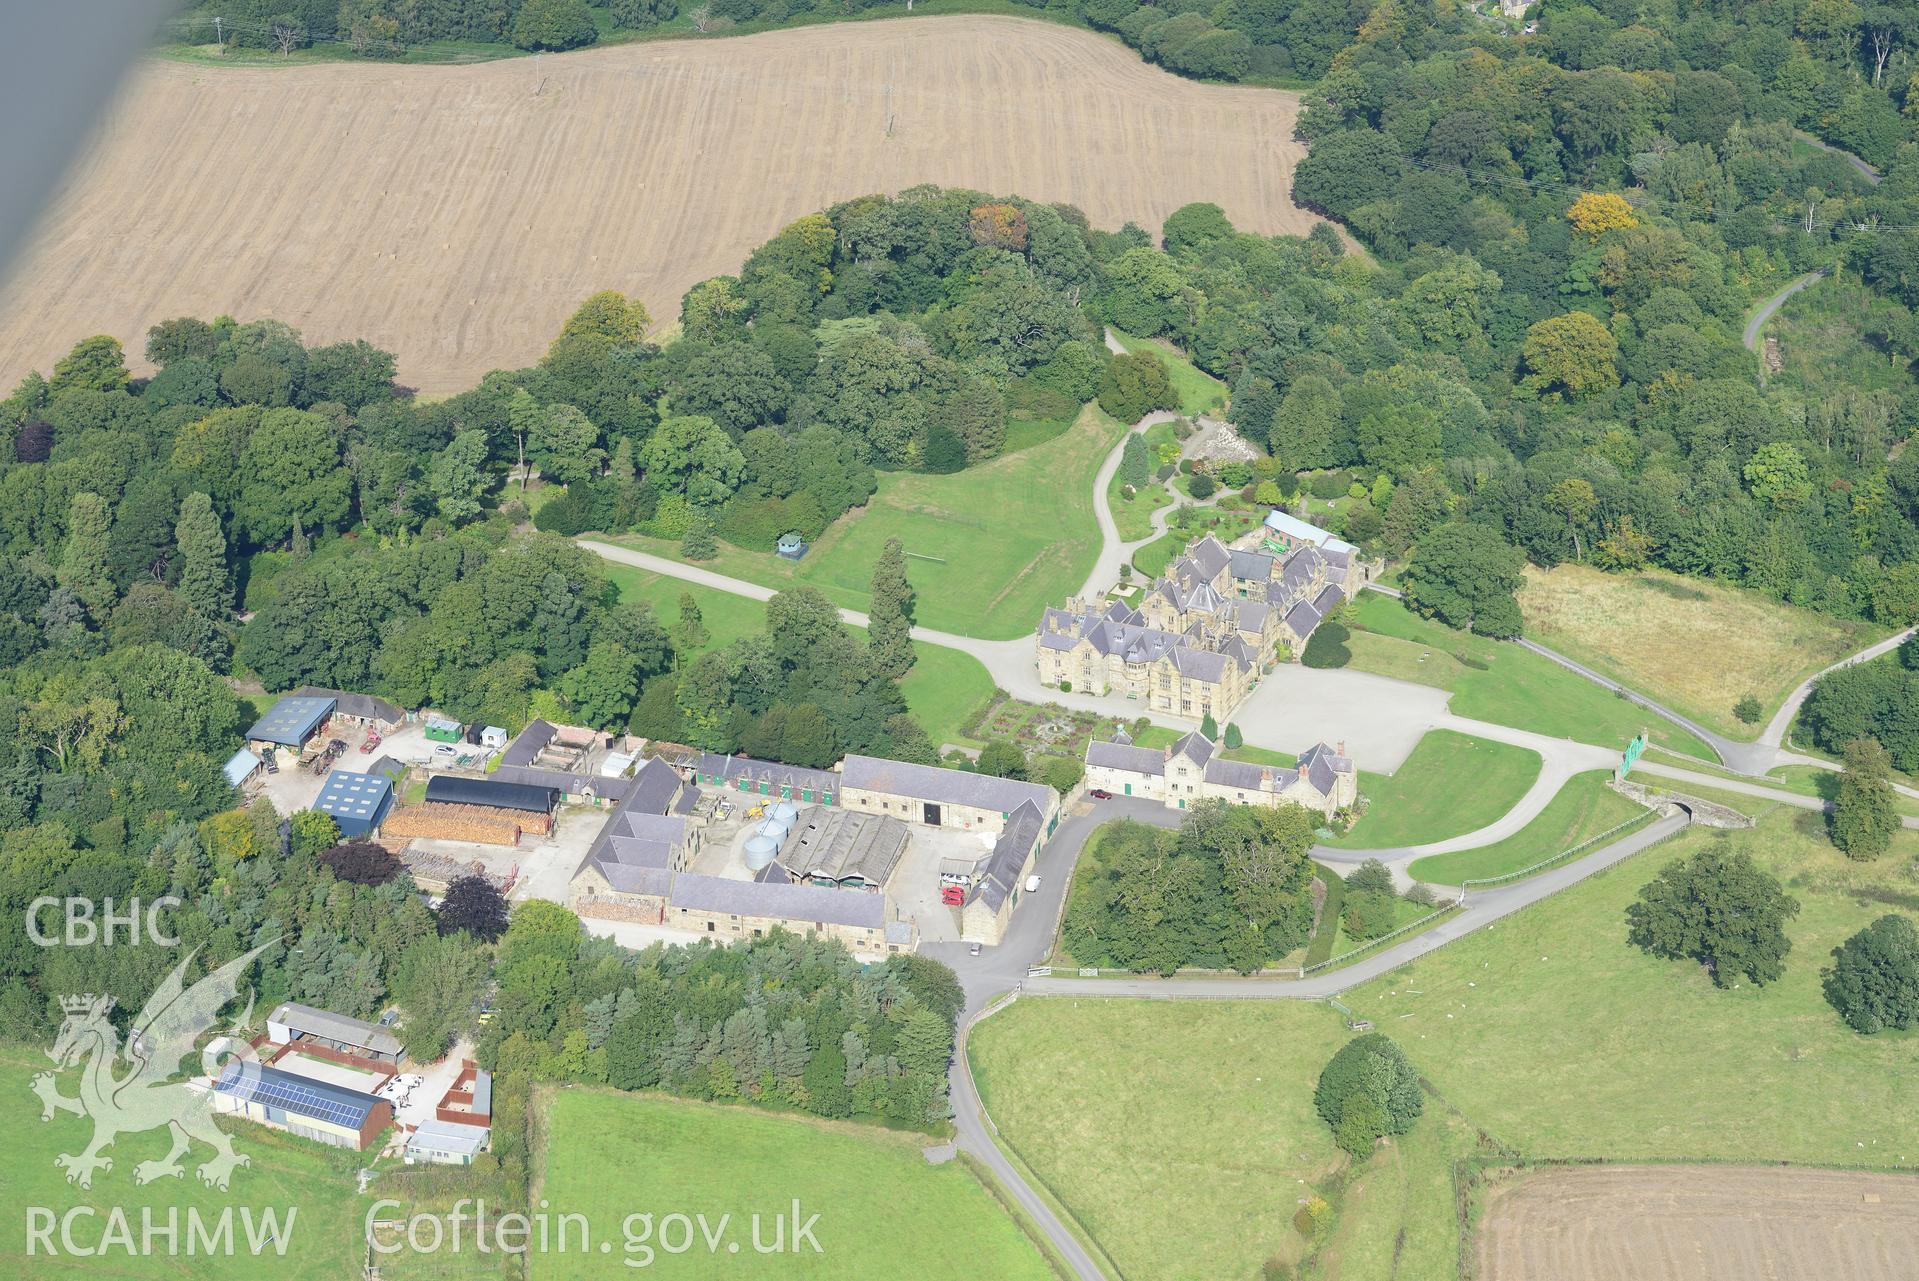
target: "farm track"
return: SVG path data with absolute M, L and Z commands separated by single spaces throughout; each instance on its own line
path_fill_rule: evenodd
M 147 326 L 178 314 L 284 319 L 318 343 L 361 337 L 398 354 L 401 382 L 429 393 L 464 390 L 488 371 L 535 361 L 583 296 L 610 287 L 642 298 L 659 323 L 675 320 L 682 292 L 702 278 L 738 271 L 747 254 L 795 218 L 857 195 L 934 183 L 1078 205 L 1101 228 L 1132 220 L 1152 230 L 1188 201 L 1214 200 L 1246 231 L 1304 233 L 1316 219 L 1290 201 L 1298 96 L 1278 90 L 1200 85 L 1149 66 L 1117 42 L 1049 23 L 998 17 L 923 18 L 816 27 L 720 40 L 661 42 L 467 66 L 401 67 L 361 64 L 223 69 L 152 60 L 140 66 L 43 219 L 0 298 L 0 381 L 47 369 L 82 335 L 112 333 L 138 362 Z

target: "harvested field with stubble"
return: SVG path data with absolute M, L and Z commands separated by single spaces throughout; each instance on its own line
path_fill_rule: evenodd
M 1076 204 L 1101 228 L 1133 220 L 1152 231 L 1188 201 L 1214 200 L 1246 231 L 1304 233 L 1315 219 L 1290 201 L 1298 96 L 1273 89 L 1200 85 L 1149 66 L 1117 41 L 1043 22 L 994 17 L 937 17 L 823 26 L 722 40 L 653 43 L 452 68 L 353 64 L 233 69 L 150 61 L 137 70 L 0 298 L 0 384 L 50 365 L 80 337 L 104 331 L 123 340 L 137 364 L 148 325 L 179 314 L 283 319 L 319 343 L 361 336 L 398 354 L 401 382 L 427 392 L 461 391 L 489 370 L 534 361 L 581 298 L 607 287 L 641 297 L 659 324 L 675 319 L 683 290 L 702 278 L 737 271 L 748 252 L 796 217 L 857 195 L 932 183 Z
M 1919 1251 L 1919 1178 L 1908 1175 L 1808 1169 L 1707 1166 L 1599 1166 L 1559 1168 L 1527 1174 L 1486 1196 L 1476 1240 L 1477 1281 L 1823 1281 L 1887 1281 L 1910 1277 Z

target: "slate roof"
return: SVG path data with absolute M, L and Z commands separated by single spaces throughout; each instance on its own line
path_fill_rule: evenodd
M 1202 767 L 1214 756 L 1215 744 L 1199 731 L 1190 731 L 1172 744 L 1172 750 L 1175 755 L 1184 755 Z
M 806 885 L 738 880 L 680 872 L 674 879 L 670 904 L 673 908 L 789 920 L 802 929 L 808 922 L 880 929 L 885 925 L 885 895 Z
M 998 838 L 988 859 L 984 874 L 974 889 L 974 898 L 990 911 L 997 912 L 1016 887 L 1027 859 L 1039 841 L 1043 827 L 1042 810 L 1029 801 L 1022 804 L 1011 813 L 1007 825 Z
M 394 703 L 366 694 L 308 686 L 304 686 L 291 691 L 291 696 L 327 698 L 334 699 L 338 713 L 348 716 L 392 724 L 405 720 L 405 712 Z
M 1328 583 L 1313 600 L 1314 607 L 1323 617 L 1344 602 L 1345 594 L 1339 586 Z
M 1136 747 L 1096 740 L 1088 743 L 1085 758 L 1086 765 L 1150 775 L 1162 775 L 1164 770 L 1164 755 L 1160 750 Z
M 613 888 L 625 893 L 667 895 L 672 882 L 672 846 L 685 842 L 686 819 L 664 815 L 665 802 L 659 799 L 657 786 L 644 790 L 638 788 L 621 800 L 589 847 L 573 875 L 590 865 L 597 868 Z M 679 786 L 678 776 L 663 761 L 649 760 L 648 767 L 657 766 Z M 630 782 L 651 784 L 646 767 Z
M 1230 574 L 1235 579 L 1265 582 L 1270 578 L 1276 558 L 1264 553 L 1241 549 L 1230 551 Z
M 1316 548 L 1303 548 L 1287 556 L 1280 580 L 1285 596 L 1295 596 L 1304 593 L 1310 586 L 1316 574 L 1325 564 L 1324 555 Z
M 1208 535 L 1190 548 L 1188 558 L 1197 564 L 1207 579 L 1215 578 L 1230 565 L 1230 554 L 1224 545 L 1214 536 Z
M 1028 801 L 1044 811 L 1051 803 L 1051 790 L 1048 786 L 962 771 L 851 754 L 842 762 L 841 775 L 844 787 L 886 793 L 937 803 L 966 805 L 1009 814 Z
M 279 699 L 271 709 L 250 727 L 245 736 L 248 741 L 262 741 L 290 747 L 301 747 L 335 708 L 336 700 L 330 697 L 288 695 Z
M 628 781 L 630 785 L 625 798 L 631 803 L 631 808 L 650 814 L 665 814 L 685 782 L 670 765 L 655 757 L 646 761 L 629 780 L 601 780 L 605 782 Z
M 551 739 L 557 728 L 554 724 L 543 719 L 535 719 L 526 726 L 503 751 L 499 762 L 502 767 L 512 766 L 519 767 L 530 766 Z
M 1249 791 L 1261 790 L 1265 782 L 1267 768 L 1254 763 L 1229 760 L 1222 757 L 1208 762 L 1204 774 L 1205 780 L 1216 785 L 1236 788 Z
M 1319 611 L 1309 602 L 1302 600 L 1286 613 L 1286 622 L 1299 637 L 1306 638 L 1317 625 L 1321 618 Z
M 1331 794 L 1337 775 L 1354 771 L 1354 763 L 1349 757 L 1341 756 L 1323 742 L 1315 745 L 1298 758 L 1300 772 L 1323 794 Z
M 695 768 L 700 777 L 714 776 L 729 784 L 743 777 L 755 783 L 765 782 L 774 787 L 785 785 L 797 790 L 839 792 L 841 783 L 839 775 L 830 771 L 793 766 L 742 756 L 724 756 L 713 753 L 702 753 Z

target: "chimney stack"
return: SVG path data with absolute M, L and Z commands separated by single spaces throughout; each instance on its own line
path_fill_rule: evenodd
M 1347 756 L 1347 744 L 1345 740 L 1340 740 L 1337 745 L 1337 754 L 1342 758 Z

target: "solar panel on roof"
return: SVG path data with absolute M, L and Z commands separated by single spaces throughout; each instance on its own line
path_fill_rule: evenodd
M 299 1115 L 352 1129 L 359 1129 L 377 1101 L 372 1096 L 313 1081 L 255 1063 L 236 1060 L 228 1063 L 216 1086 L 217 1090 L 249 1102 L 257 1102 L 286 1109 Z

